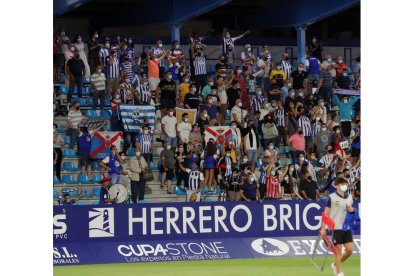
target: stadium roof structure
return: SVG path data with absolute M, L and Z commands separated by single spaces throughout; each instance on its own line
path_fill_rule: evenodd
M 54 0 L 53 12 L 55 17 L 70 15 L 74 18 L 87 18 L 97 25 L 104 27 L 115 27 L 157 25 L 171 25 L 171 38 L 179 40 L 181 24 L 223 6 L 232 7 L 237 11 L 238 25 L 253 27 L 294 27 L 297 31 L 297 41 L 299 53 L 304 54 L 305 48 L 306 30 L 307 26 L 360 4 L 360 0 L 233 0 L 156 0 Z

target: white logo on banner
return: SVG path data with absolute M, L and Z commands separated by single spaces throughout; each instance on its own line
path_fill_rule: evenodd
M 113 208 L 93 208 L 93 210 L 89 211 L 89 238 L 104 237 L 114 237 L 114 212 Z
M 289 246 L 285 243 L 279 240 L 270 238 L 260 238 L 262 239 L 257 239 L 252 242 L 251 245 L 252 247 L 255 251 L 264 255 L 273 256 L 281 256 L 287 254 L 289 251 Z

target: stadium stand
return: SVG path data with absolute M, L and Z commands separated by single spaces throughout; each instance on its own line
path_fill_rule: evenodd
M 193 161 L 204 175 L 205 185 L 201 194 L 201 201 L 235 200 L 234 193 L 246 189 L 242 184 L 248 182 L 249 171 L 252 171 L 262 199 L 294 200 L 326 196 L 330 189 L 330 183 L 341 173 L 349 180 L 349 193 L 355 197 L 360 197 L 360 164 L 359 160 L 360 138 L 359 107 L 360 71 L 352 73 L 351 67 L 334 59 L 314 60 L 310 52 L 304 62 L 293 67 L 287 52 L 280 57 L 272 55 L 261 48 L 255 55 L 247 47 L 236 60 L 227 47 L 219 49 L 224 59 L 216 65 L 205 66 L 206 53 L 201 50 L 201 41 L 193 36 L 189 42 L 191 55 L 175 47 L 170 50 L 166 46 L 154 45 L 148 53 L 148 60 L 140 58 L 142 53 L 134 52 L 133 44 L 110 41 L 109 55 L 103 61 L 105 65 L 101 73 L 90 67 L 91 77 L 82 82 L 81 97 L 77 97 L 77 86 L 69 87 L 69 76 L 62 73 L 54 84 L 54 98 L 58 105 L 68 112 L 72 103 L 79 102 L 83 117 L 80 127 L 88 127 L 88 131 L 121 131 L 123 139 L 119 149 L 125 156 L 121 179 L 127 190 L 131 192 L 128 165 L 136 153 L 137 143 L 153 177 L 145 183 L 145 199 L 138 202 L 183 202 L 187 200 L 186 190 L 197 188 L 202 177 L 194 175 Z M 58 204 L 57 197 L 69 189 L 84 189 L 84 193 L 77 205 L 98 204 L 103 170 L 99 163 L 103 158 L 89 160 L 93 176 L 90 180 L 81 168 L 82 157 L 78 143 L 73 150 L 69 148 L 70 136 L 66 134 L 64 140 L 61 179 L 54 175 L 54 204 Z M 155 114 L 151 117 L 153 122 L 135 124 L 140 130 L 139 135 L 128 131 L 129 125 L 121 120 L 120 103 L 155 107 Z M 105 110 L 93 110 L 93 94 L 98 92 L 91 88 L 96 77 L 106 78 Z M 55 112 L 54 121 L 58 126 L 57 132 L 63 135 L 70 130 L 66 116 Z M 220 128 L 231 133 L 228 137 L 213 132 Z M 121 83 L 111 91 L 108 84 L 115 81 Z M 307 187 L 317 186 L 320 196 Z M 234 40 L 222 38 L 225 43 L 234 45 Z M 166 159 L 167 173 L 161 162 L 161 157 Z M 196 117 L 197 123 L 191 123 L 190 114 Z M 68 43 L 61 37 L 56 38 L 63 45 Z M 188 122 L 183 122 L 183 113 L 187 113 Z M 144 133 L 144 127 L 151 127 L 150 133 Z M 195 91 L 189 89 L 188 83 L 194 84 Z M 101 39 L 102 50 L 107 39 Z M 97 135 L 93 132 L 88 142 Z M 207 82 L 209 76 L 213 78 L 212 83 Z M 67 99 L 69 94 L 73 96 L 69 103 Z M 143 116 L 141 111 L 134 116 Z M 211 126 L 209 133 L 204 129 Z M 165 52 L 162 61 L 158 59 Z M 233 174 L 237 167 L 239 174 Z M 186 73 L 190 80 L 186 83 Z M 176 186 L 178 179 L 181 186 Z M 172 185 L 168 186 L 169 178 Z

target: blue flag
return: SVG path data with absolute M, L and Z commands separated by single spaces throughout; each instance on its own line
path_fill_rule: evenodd
M 358 209 L 354 208 L 354 212 L 353 213 L 347 212 L 347 214 L 344 222 L 342 231 L 352 231 L 350 232 L 354 235 L 356 231 L 359 231 L 360 229 L 360 219 Z
M 151 105 L 133 105 L 121 104 L 119 107 L 119 111 L 121 116 L 123 125 L 126 132 L 139 132 L 143 125 L 144 120 L 148 118 L 150 127 L 152 134 L 155 127 L 155 107 Z

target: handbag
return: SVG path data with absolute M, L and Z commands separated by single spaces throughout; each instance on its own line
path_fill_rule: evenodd
M 143 173 L 140 173 L 140 179 L 142 179 L 146 182 L 153 181 L 154 179 L 153 175 L 151 170 L 146 169 Z M 140 163 L 140 158 L 137 157 L 139 164 L 140 168 L 142 168 L 141 161 Z

